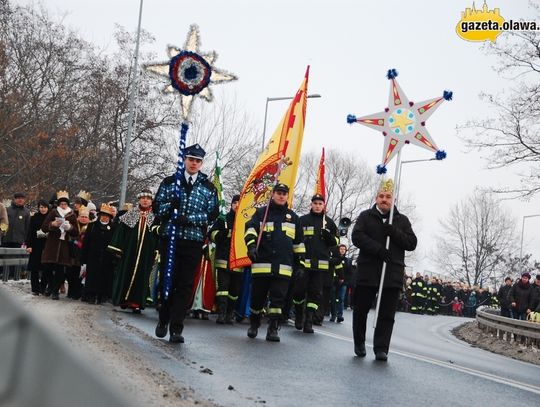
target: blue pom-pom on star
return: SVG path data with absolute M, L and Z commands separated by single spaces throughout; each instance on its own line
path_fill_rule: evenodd
M 386 173 L 387 171 L 387 169 L 385 165 L 377 165 L 376 171 L 378 172 L 376 173 L 381 175 Z
M 395 79 L 398 75 L 398 73 L 396 69 L 390 69 L 387 71 L 387 75 L 386 75 L 389 80 Z
M 351 124 L 356 122 L 357 119 L 355 115 L 350 114 L 348 115 L 347 116 L 347 123 Z
M 438 160 L 442 160 L 446 158 L 447 157 L 447 153 L 443 150 L 438 150 L 436 153 L 435 158 Z
M 447 101 L 451 101 L 453 97 L 453 92 L 451 91 L 445 90 L 443 93 L 443 98 Z

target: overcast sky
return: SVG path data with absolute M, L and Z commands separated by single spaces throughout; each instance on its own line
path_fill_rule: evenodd
M 182 46 L 191 23 L 200 25 L 203 52 L 215 50 L 220 55 L 215 65 L 239 76 L 238 82 L 212 86 L 217 98 L 223 93 L 236 98 L 262 129 L 266 97 L 292 96 L 300 84 L 307 65 L 311 65 L 309 92 L 322 94 L 322 98 L 309 100 L 303 150 L 319 152 L 322 146 L 355 152 L 373 168 L 381 161 L 383 138 L 380 133 L 359 125 L 347 125 L 345 118 L 350 113 L 360 116 L 381 111 L 387 106 L 389 82 L 384 76 L 389 67 L 399 70 L 398 80 L 410 101 L 419 101 L 438 96 L 446 89 L 454 91 L 454 100 L 443 104 L 428 120 L 427 127 L 439 148 L 447 151 L 448 158 L 441 162 L 412 163 L 403 165 L 401 193 L 416 204 L 419 221 L 413 226 L 419 238 L 418 257 L 413 271 L 438 271 L 436 264 L 429 260 L 434 238 L 439 232 L 438 219 L 446 216 L 451 206 L 472 193 L 476 186 L 489 187 L 518 186 L 514 170 L 496 171 L 485 169 L 486 163 L 477 152 L 467 152 L 465 145 L 456 135 L 456 127 L 470 119 L 480 119 L 493 113 L 478 97 L 481 92 L 498 93 L 511 87 L 511 83 L 500 78 L 492 69 L 495 61 L 481 50 L 481 43 L 464 42 L 454 31 L 462 10 L 473 5 L 471 0 L 436 1 L 420 0 L 401 1 L 317 0 L 275 0 L 271 1 L 235 0 L 221 1 L 145 0 L 142 26 L 156 37 L 155 43 L 143 49 L 155 51 L 161 61 L 166 60 L 166 44 Z M 48 0 L 44 3 L 53 16 L 65 16 L 64 22 L 80 32 L 81 36 L 109 52 L 114 51 L 112 35 L 116 23 L 135 31 L 140 0 L 95 0 L 91 1 Z M 489 8 L 498 7 L 504 19 L 532 19 L 533 15 L 526 1 L 493 0 L 488 2 Z M 523 215 L 540 214 L 540 196 L 530 202 L 510 201 L 503 204 L 515 215 L 518 246 Z M 531 252 L 540 260 L 540 217 L 526 219 L 524 252 Z M 267 135 L 272 133 L 288 105 L 286 101 L 269 102 Z M 432 158 L 433 153 L 415 146 L 407 146 L 403 149 L 402 160 Z M 387 172 L 393 175 L 395 158 Z M 15 4 L 29 4 L 27 0 L 15 0 Z

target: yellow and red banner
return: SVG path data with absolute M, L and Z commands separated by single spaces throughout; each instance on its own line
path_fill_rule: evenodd
M 267 206 L 273 187 L 277 181 L 288 185 L 290 189 L 288 203 L 291 208 L 294 193 L 294 189 L 299 163 L 305 123 L 307 99 L 307 90 L 309 74 L 309 65 L 302 83 L 296 94 L 292 100 L 287 111 L 258 159 L 241 192 L 239 205 L 232 234 L 230 254 L 230 268 L 248 267 L 251 263 L 247 255 L 247 250 L 244 240 L 245 225 L 252 216 L 257 208 Z
M 326 201 L 326 196 L 325 173 L 325 152 L 324 147 L 323 147 L 319 165 L 317 173 L 317 177 L 314 190 L 314 195 L 318 194 L 323 196 Z

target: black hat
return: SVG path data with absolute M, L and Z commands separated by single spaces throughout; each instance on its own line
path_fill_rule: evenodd
M 22 192 L 15 192 L 17 193 L 13 193 L 15 194 L 13 195 L 15 199 L 20 198 L 26 198 L 26 195 Z
M 540 280 L 540 274 L 537 274 L 536 276 L 536 280 Z
M 184 156 L 186 157 L 190 157 L 199 159 L 203 159 L 206 153 L 204 149 L 198 144 L 193 145 L 185 148 L 184 152 Z
M 531 278 L 531 277 L 530 273 L 526 272 L 525 272 L 521 274 L 521 277 L 525 277 L 529 279 Z
M 273 192 L 278 191 L 283 191 L 281 192 L 289 193 L 289 188 L 286 184 L 282 183 L 277 183 L 273 188 Z
M 318 201 L 316 200 L 325 202 L 325 199 L 323 195 L 319 194 L 316 194 L 312 196 L 311 201 L 311 202 Z
M 235 202 L 238 202 L 240 199 L 240 195 L 237 194 L 232 197 L 231 204 Z

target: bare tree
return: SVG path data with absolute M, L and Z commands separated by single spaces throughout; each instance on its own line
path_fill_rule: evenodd
M 473 120 L 458 129 L 470 148 L 478 150 L 485 154 L 489 168 L 498 168 L 512 166 L 519 172 L 520 185 L 496 191 L 506 193 L 513 197 L 532 197 L 540 191 L 540 32 L 536 31 L 522 32 L 505 32 L 497 41 L 486 45 L 487 54 L 495 55 L 498 59 L 497 71 L 503 76 L 512 80 L 515 86 L 504 94 L 498 95 L 482 93 L 481 98 L 496 109 L 496 116 L 482 120 Z M 540 18 L 540 7 L 531 3 L 531 7 L 535 10 L 536 16 Z
M 506 261 L 511 255 L 515 255 L 516 250 L 514 245 L 515 241 L 514 220 L 491 195 L 477 190 L 474 194 L 453 206 L 446 218 L 440 222 L 442 229 L 441 235 L 437 237 L 437 258 L 442 269 L 455 278 L 466 282 L 471 286 L 479 284 L 491 277 L 498 276 L 500 272 L 506 269 Z

